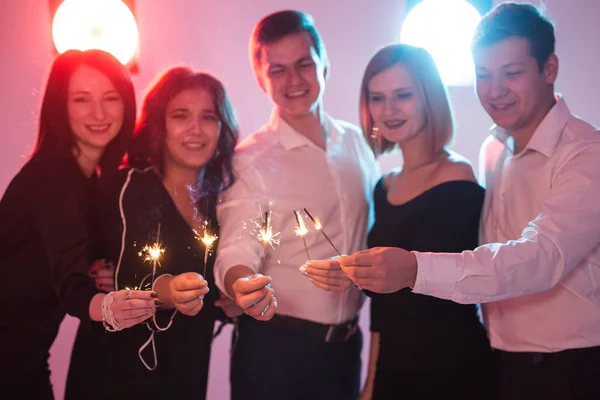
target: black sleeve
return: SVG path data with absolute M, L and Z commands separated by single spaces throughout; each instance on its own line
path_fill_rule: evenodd
M 0 201 L 0 257 L 4 260 L 7 258 L 10 252 L 18 243 L 22 236 L 23 230 L 27 228 L 25 225 L 27 220 L 25 212 L 25 208 L 21 202 L 18 178 L 15 178 L 8 187 L 5 192 Z
M 60 301 L 67 313 L 78 318 L 83 322 L 89 322 L 89 305 L 91 300 L 98 292 L 93 281 L 88 275 L 88 253 L 89 239 L 86 215 L 87 209 L 85 179 L 69 159 L 70 162 L 56 161 L 51 164 L 36 167 L 31 173 L 31 189 L 28 193 L 28 207 L 33 224 L 42 241 L 51 271 L 51 282 Z
M 380 332 L 382 319 L 385 318 L 385 311 L 386 310 L 382 309 L 384 303 L 381 300 L 381 295 L 375 294 L 371 294 L 370 319 L 370 332 Z

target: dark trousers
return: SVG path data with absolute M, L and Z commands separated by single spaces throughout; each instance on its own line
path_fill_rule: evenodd
M 347 342 L 335 342 L 329 343 L 298 333 L 279 329 L 245 316 L 240 318 L 239 338 L 233 352 L 231 362 L 231 400 L 294 400 L 298 399 L 325 400 L 341 400 L 356 399 L 360 389 L 362 335 L 359 328 Z
M 592 348 L 572 349 L 554 353 L 527 353 L 496 351 L 499 368 L 499 400 L 527 400 L 532 399 L 555 400 L 600 400 L 600 347 L 590 347 Z
M 9 386 L 8 387 L 0 386 L 0 398 L 14 400 L 54 400 L 54 397 L 52 387 L 49 381 L 39 381 L 28 384 Z

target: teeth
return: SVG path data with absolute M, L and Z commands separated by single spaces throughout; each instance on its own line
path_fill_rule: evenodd
M 386 127 L 387 127 L 390 129 L 394 129 L 402 126 L 403 124 L 404 126 L 405 121 L 388 121 L 390 122 L 385 122 Z
M 202 143 L 186 143 L 185 142 L 184 147 L 192 149 L 199 149 L 205 146 L 204 145 L 203 143 Z
M 308 91 L 306 90 L 302 90 L 304 91 L 299 91 L 287 93 L 287 96 L 290 97 L 297 97 L 305 95 Z
M 102 131 L 107 129 L 110 125 L 111 124 L 105 124 L 103 125 L 99 125 L 89 126 L 88 124 L 88 129 L 92 130 L 93 131 Z
M 492 108 L 493 107 L 497 109 L 504 110 L 508 108 L 514 104 L 515 103 L 510 103 L 508 104 L 492 104 Z

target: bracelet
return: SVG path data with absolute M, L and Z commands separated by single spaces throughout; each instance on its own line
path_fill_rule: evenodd
M 103 320 L 103 325 L 106 331 L 112 332 L 116 332 L 124 329 L 124 327 L 120 325 L 114 317 L 111 306 L 114 301 L 114 292 L 109 292 L 103 299 L 101 303 L 101 309 Z

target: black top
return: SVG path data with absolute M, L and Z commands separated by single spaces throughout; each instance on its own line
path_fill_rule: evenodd
M 89 319 L 88 309 L 91 299 L 97 292 L 93 281 L 88 276 L 88 222 L 91 193 L 95 184 L 95 179 L 87 179 L 73 158 L 49 158 L 35 157 L 29 161 L 13 179 L 4 194 L 0 203 L 0 271 L 4 281 L 3 294 L 6 302 L 0 320 L 0 362 L 3 372 L 0 376 L 0 387 L 25 385 L 29 386 L 49 383 L 48 357 L 50 348 L 56 336 L 60 324 L 66 312 L 88 323 Z
M 392 294 L 380 294 L 368 293 L 371 298 L 371 330 L 380 333 L 380 349 L 376 372 L 383 375 L 396 376 L 405 371 L 419 372 L 448 371 L 473 362 L 490 351 L 486 333 L 478 319 L 476 305 L 464 305 L 414 293 L 408 287 Z M 399 247 L 410 251 L 435 252 L 459 252 L 477 247 L 479 222 L 485 191 L 473 181 L 453 181 L 440 184 L 426 191 L 415 198 L 401 205 L 393 205 L 388 202 L 383 180 L 379 180 L 374 193 L 376 221 L 368 237 L 368 247 Z
M 151 332 L 145 323 L 114 333 L 107 332 L 100 326 L 81 326 L 77 334 L 72 356 L 66 391 L 66 399 L 127 399 L 147 397 L 155 399 L 180 398 L 205 399 L 212 336 L 217 310 L 214 304 L 218 291 L 215 286 L 212 269 L 214 261 L 214 252 L 209 256 L 206 277 L 211 291 L 204 297 L 204 308 L 193 318 L 177 312 L 169 330 L 154 332 L 158 365 L 154 371 L 147 370 L 138 356 L 138 350 L 149 339 Z M 139 253 L 143 245 L 155 243 L 158 224 L 160 223 L 160 242 L 165 250 L 156 274 L 177 274 L 194 271 L 204 275 L 204 246 L 196 238 L 191 228 L 180 214 L 157 174 L 151 169 L 145 171 L 133 170 L 128 176 L 126 170 L 116 181 L 102 188 L 100 224 L 97 228 L 100 238 L 98 252 L 117 266 L 122 248 L 123 226 L 119 205 L 119 197 L 123 191 L 122 208 L 126 223 L 126 232 L 122 257 L 117 276 L 118 289 L 139 287 L 144 277 L 152 273 L 152 265 L 140 257 Z M 205 202 L 200 212 L 208 217 L 213 233 L 219 235 L 214 201 Z M 165 328 L 174 310 L 161 310 L 157 312 L 158 325 Z M 154 365 L 151 344 L 143 353 L 147 364 Z

